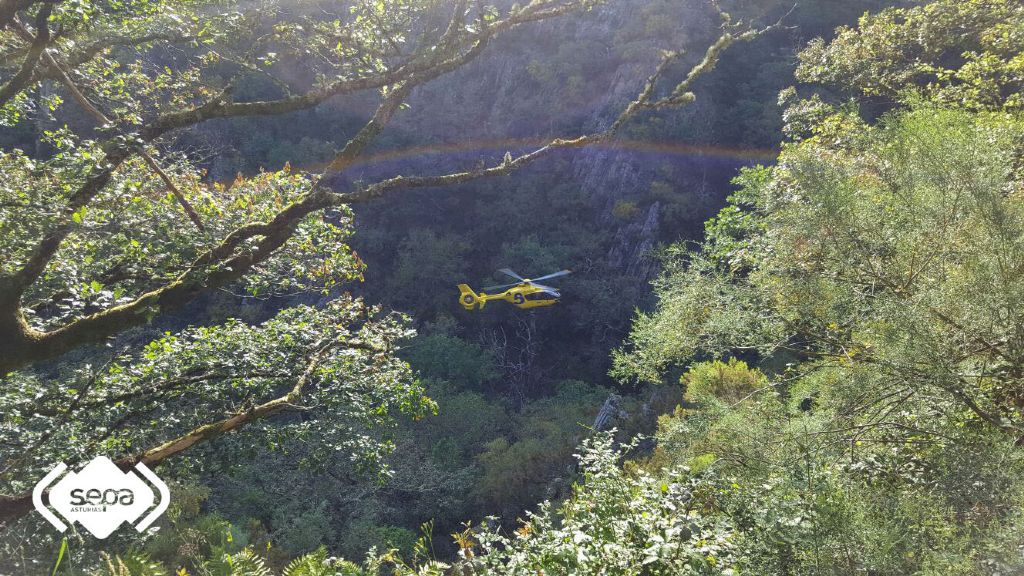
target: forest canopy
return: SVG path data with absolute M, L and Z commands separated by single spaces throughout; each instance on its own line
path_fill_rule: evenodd
M 394 353 L 396 341 L 406 336 L 399 318 L 386 318 L 357 299 L 334 299 L 327 311 L 300 307 L 284 310 L 257 329 L 235 324 L 187 329 L 144 344 L 110 339 L 223 289 L 261 299 L 298 293 L 326 294 L 337 284 L 357 278 L 363 265 L 346 243 L 351 224 L 349 206 L 396 190 L 446 185 L 505 175 L 559 148 L 575 148 L 608 140 L 639 111 L 682 106 L 695 99 L 689 88 L 732 42 L 758 34 L 720 14 L 726 28 L 690 73 L 661 95 L 663 73 L 678 57 L 670 51 L 611 125 L 594 133 L 561 138 L 494 163 L 452 173 L 399 175 L 337 191 L 329 181 L 360 157 L 416 87 L 473 61 L 494 37 L 519 26 L 591 8 L 593 2 L 551 0 L 500 10 L 471 3 L 355 2 L 343 20 L 328 21 L 284 7 L 227 13 L 211 19 L 202 6 L 140 3 L 110 5 L 41 3 L 20 9 L 35 16 L 34 31 L 15 10 L 2 23 L 13 32 L 10 61 L 22 63 L 4 86 L 6 118 L 15 125 L 32 104 L 28 96 L 51 77 L 89 122 L 77 132 L 67 125 L 40 134 L 46 153 L 33 158 L 16 148 L 5 154 L 4 269 L 0 284 L 0 363 L 15 425 L 8 429 L 12 457 L 5 471 L 16 489 L 27 491 L 26 475 L 52 459 L 56 446 L 67 453 L 69 438 L 83 450 L 112 450 L 123 464 L 155 464 L 214 437 L 283 412 L 304 412 L 297 429 L 307 428 L 311 413 L 328 414 L 339 439 L 313 436 L 336 450 L 349 445 L 360 459 L 387 444 L 362 429 L 392 413 L 419 416 L 430 405 Z M 266 172 L 225 185 L 203 181 L 202 169 L 172 149 L 175 132 L 217 118 L 277 115 L 314 106 L 330 98 L 367 90 L 379 92 L 379 106 L 321 172 Z M 274 58 L 287 58 L 315 80 L 303 93 L 283 84 L 268 100 L 236 95 L 237 86 L 269 66 Z M 123 348 L 115 357 L 56 364 L 60 376 L 29 369 L 67 353 L 105 344 Z M 115 57 L 121 46 L 157 52 L 173 47 L 184 54 L 160 67 L 144 59 L 125 66 Z M 28 494 L 6 497 L 5 519 L 27 513 Z M 157 411 L 168 427 L 140 434 L 139 427 Z M 85 418 L 89 408 L 114 406 L 97 421 Z M 64 102 L 57 92 L 46 104 L 53 110 Z M 341 321 L 333 335 L 325 318 Z M 83 426 L 76 433 L 57 422 Z M 272 428 L 276 435 L 294 427 Z
M 289 3 L 0 0 L 0 573 L 135 574 L 1011 574 L 1024 569 L 1024 319 L 1024 116 L 1024 5 L 1014 0 L 831 3 L 661 2 L 534 0 L 525 3 L 405 0 Z M 57 461 L 81 465 L 101 453 L 125 469 L 145 462 L 172 484 L 173 506 L 155 530 L 101 541 L 74 530 L 64 539 L 32 512 L 31 488 Z M 572 266 L 565 300 L 548 311 L 461 311 L 452 288 L 505 265 L 541 273 Z M 710 154 L 739 146 L 741 161 L 715 164 Z M 479 134 L 458 116 L 488 119 Z M 696 160 L 667 154 L 677 149 L 701 150 Z

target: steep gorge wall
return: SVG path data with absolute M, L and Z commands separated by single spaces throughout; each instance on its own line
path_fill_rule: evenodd
M 431 141 L 462 144 L 469 152 L 461 161 L 471 161 L 474 150 L 482 155 L 500 153 L 502 142 L 539 141 L 555 135 L 569 135 L 606 127 L 637 92 L 656 65 L 663 49 L 686 50 L 688 64 L 696 60 L 717 32 L 717 17 L 702 0 L 686 0 L 673 2 L 612 2 L 580 17 L 545 23 L 500 39 L 481 60 L 418 91 L 411 100 L 411 110 L 396 122 L 393 129 Z M 657 270 L 646 254 L 662 238 L 659 225 L 661 203 L 649 197 L 650 186 L 663 166 L 671 166 L 673 175 L 666 183 L 679 195 L 706 194 L 691 172 L 701 159 L 669 153 L 648 152 L 633 145 L 624 148 L 596 147 L 572 153 L 567 168 L 544 165 L 532 169 L 552 184 L 565 183 L 580 190 L 591 208 L 592 225 L 603 229 L 610 241 L 604 256 L 607 264 L 643 283 Z M 671 114 L 667 121 L 697 125 L 711 113 L 711 106 L 699 99 L 690 109 Z M 634 214 L 616 217 L 615 207 L 628 202 L 638 206 Z M 673 237 L 686 231 L 669 230 L 667 236 Z M 479 151 L 464 143 L 480 142 Z

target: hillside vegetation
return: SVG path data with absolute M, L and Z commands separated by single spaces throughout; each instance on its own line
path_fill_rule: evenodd
M 521 3 L 397 0 L 245 5 L 168 0 L 119 2 L 0 0 L 0 495 L 0 574 L 256 576 L 511 575 L 1010 575 L 1024 572 L 1024 4 L 1015 0 L 904 2 L 721 2 L 542 0 Z M 57 462 L 83 463 L 103 453 L 125 468 L 144 461 L 172 485 L 172 509 L 144 535 L 126 527 L 103 542 L 78 529 L 61 536 L 31 510 L 31 486 Z M 527 276 L 571 268 L 561 304 L 534 312 L 495 305 L 474 313 L 457 306 L 455 283 L 498 283 L 488 272 L 508 265 Z

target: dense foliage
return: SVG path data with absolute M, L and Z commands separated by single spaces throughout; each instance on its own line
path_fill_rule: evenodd
M 476 375 L 446 364 L 434 383 L 417 379 L 399 352 L 413 334 L 408 320 L 341 292 L 363 274 L 363 262 L 348 245 L 353 223 L 350 207 L 398 190 L 460 185 L 507 175 L 557 151 L 605 144 L 642 113 L 684 106 L 694 101 L 693 81 L 714 68 L 722 51 L 759 33 L 711 9 L 704 15 L 719 27 L 701 40 L 696 60 L 657 51 L 608 122 L 588 127 L 575 126 L 490 157 L 444 166 L 401 166 L 396 173 L 368 175 L 355 170 L 415 90 L 476 60 L 493 41 L 525 25 L 587 11 L 602 3 L 585 0 L 541 0 L 513 6 L 464 2 L 355 1 L 336 4 L 145 2 L 113 3 L 13 0 L 0 5 L 3 124 L 0 298 L 0 365 L 3 430 L 0 509 L 4 557 L 20 569 L 48 553 L 52 538 L 38 518 L 29 516 L 33 481 L 59 459 L 75 465 L 102 451 L 121 465 L 176 463 L 160 472 L 183 494 L 196 494 L 168 519 L 179 533 L 203 533 L 198 550 L 164 554 L 159 560 L 202 566 L 219 521 L 209 511 L 207 483 L 217 477 L 217 488 L 257 470 L 250 466 L 263 457 L 296 474 L 296 498 L 258 507 L 235 499 L 219 502 L 220 509 L 254 520 L 249 536 L 281 542 L 285 554 L 304 553 L 330 537 L 334 510 L 308 498 L 311 474 L 335 473 L 342 487 L 370 489 L 391 472 L 416 484 L 415 467 L 388 469 L 385 457 L 400 441 L 417 445 L 411 424 L 437 407 L 423 395 L 425 383 L 441 392 L 455 379 L 453 397 L 471 404 L 480 398 L 458 388 L 471 378 L 475 387 L 498 384 L 492 358 L 504 368 L 524 361 L 461 343 L 464 351 L 481 357 Z M 464 438 L 441 433 L 423 458 L 437 466 L 438 491 L 489 501 L 513 514 L 535 501 L 534 493 L 560 470 L 604 392 L 566 380 L 558 401 L 587 399 L 575 413 L 551 403 L 522 410 L 535 379 L 523 368 L 510 405 L 483 404 L 509 426 Z M 210 178 L 195 138 L 208 125 L 241 122 L 311 110 L 343 95 L 374 110 L 361 112 L 324 156 L 326 165 L 253 172 L 224 180 Z M 362 527 L 346 534 L 354 551 L 375 540 L 408 542 L 408 528 L 388 524 L 367 500 Z M 521 465 L 520 487 L 505 495 L 466 487 L 503 485 L 510 458 L 536 459 L 537 480 Z M 76 533 L 72 555 L 77 562 L 96 545 Z M 463 482 L 447 483 L 447 467 L 466 469 Z M 417 487 L 412 497 L 423 502 L 431 489 Z M 447 337 L 441 318 L 431 336 Z M 572 418 L 549 425 L 553 413 Z M 532 428 L 507 434 L 522 421 Z
M 892 8 L 862 17 L 857 28 L 842 28 L 835 39 L 827 44 L 817 39 L 800 54 L 801 64 L 796 77 L 803 81 L 829 84 L 854 93 L 863 98 L 901 99 L 910 91 L 921 90 L 931 99 L 942 104 L 977 109 L 1019 109 L 1024 103 L 1021 98 L 1024 63 L 1021 55 L 1024 51 L 1024 6 L 1011 0 L 987 0 L 958 3 L 934 2 L 909 10 Z
M 659 308 L 637 320 L 629 348 L 617 355 L 616 371 L 623 376 L 658 379 L 666 367 L 700 358 L 740 354 L 759 363 L 767 375 L 729 376 L 743 364 L 694 365 L 683 379 L 696 407 L 663 420 L 653 465 L 707 466 L 713 478 L 725 475 L 734 484 L 730 496 L 717 501 L 722 513 L 742 528 L 740 567 L 752 573 L 822 573 L 979 574 L 1014 572 L 1024 564 L 1020 549 L 1021 327 L 1022 268 L 1021 139 L 1024 129 L 1013 92 L 977 101 L 976 111 L 946 107 L 952 93 L 976 82 L 962 82 L 979 61 L 996 58 L 984 44 L 949 75 L 951 84 L 918 83 L 902 56 L 930 37 L 947 44 L 937 55 L 984 40 L 1020 7 L 1014 3 L 940 3 L 863 19 L 860 29 L 842 32 L 832 45 L 815 44 L 803 55 L 800 74 L 822 81 L 839 78 L 845 65 L 890 86 L 899 103 L 875 122 L 860 118 L 856 100 L 834 108 L 820 98 L 793 102 L 788 117 L 797 140 L 786 145 L 775 167 L 745 170 L 730 206 L 707 224 L 707 239 L 696 253 L 677 252 L 657 285 Z M 926 20 L 930 26 L 908 35 L 902 24 Z M 865 80 L 852 86 L 874 95 Z M 709 376 L 719 381 L 710 391 L 705 383 Z
M 540 1 L 452 12 L 448 2 L 356 2 L 336 20 L 282 6 L 204 21 L 191 3 L 101 5 L 53 3 L 2 4 L 5 147 L 2 157 L 0 296 L 14 294 L 18 334 L 53 340 L 42 348 L 4 332 L 0 478 L 7 493 L 24 493 L 55 459 L 84 461 L 97 451 L 156 464 L 173 484 L 174 504 L 156 532 L 112 539 L 101 556 L 78 534 L 58 545 L 29 518 L 5 527 L 2 553 L 42 566 L 58 556 L 56 573 L 117 575 L 650 574 L 1013 574 L 1024 570 L 1024 319 L 1024 119 L 1021 115 L 1024 7 L 1014 0 L 936 1 L 922 4 L 818 2 L 789 12 L 788 2 L 721 3 L 736 14 L 787 18 L 796 32 L 709 33 L 720 14 L 653 0 L 626 17 L 612 10 L 545 23 L 501 44 L 503 60 L 475 60 L 492 35 L 600 3 Z M 455 308 L 449 285 L 503 265 L 538 273 L 572 265 L 572 299 L 541 315 L 498 309 L 473 317 Z M 774 147 L 771 165 L 743 167 L 720 211 L 725 179 L 745 162 L 680 161 L 646 150 L 628 158 L 616 141 Z M 695 56 L 668 55 L 632 105 L 589 98 L 636 65 L 657 62 L 656 47 L 700 46 Z M 572 145 L 533 164 L 534 145 L 563 132 L 607 148 L 587 157 Z M 334 110 L 319 104 L 363 82 L 381 89 L 376 100 Z M 653 248 L 671 238 L 660 254 L 652 307 L 644 306 Z M 425 153 L 404 157 L 424 133 L 446 143 Z M 405 187 L 426 189 L 352 209 L 349 205 Z M 480 144 L 491 121 L 515 141 Z M 600 187 L 565 176 L 571 172 L 626 192 L 594 198 Z M 694 108 L 690 81 L 716 65 L 726 69 L 703 79 Z M 435 101 L 454 105 L 455 114 L 414 114 Z M 793 63 L 790 48 L 807 34 L 831 36 L 808 43 Z M 512 90 L 510 63 L 518 64 L 529 91 Z M 415 111 L 379 135 L 407 100 Z M 610 41 L 596 39 L 608 17 L 617 29 Z M 474 182 L 527 167 L 518 178 Z M 501 104 L 483 111 L 464 103 L 473 99 Z M 721 55 L 737 36 L 754 40 Z M 70 119 L 69 105 L 97 122 Z M 357 112 L 378 107 L 367 124 Z

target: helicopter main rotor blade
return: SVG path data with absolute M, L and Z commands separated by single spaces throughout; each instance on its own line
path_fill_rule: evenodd
M 536 283 L 531 281 L 530 284 L 531 285 L 555 296 L 560 298 L 560 293 L 557 289 L 547 286 Z
M 501 290 L 511 287 L 520 285 L 523 282 L 518 282 L 516 283 L 485 287 L 480 290 L 484 291 L 488 291 Z
M 520 283 L 526 280 L 517 274 L 509 268 L 504 268 L 497 271 L 517 280 Z
M 545 280 L 560 277 L 571 274 L 571 270 L 562 270 L 557 272 L 540 277 L 535 279 L 530 279 L 533 281 Z

